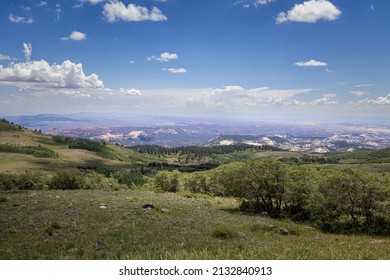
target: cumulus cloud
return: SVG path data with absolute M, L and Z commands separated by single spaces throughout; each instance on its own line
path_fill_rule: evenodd
M 301 67 L 323 67 L 329 65 L 325 62 L 323 62 L 315 60 L 311 59 L 313 60 L 311 60 L 304 62 L 296 62 L 294 65 Z
M 32 45 L 29 43 L 23 43 L 23 48 L 25 48 L 21 51 L 25 54 L 25 57 L 26 61 L 29 61 L 31 57 L 32 53 Z
M 178 73 L 180 74 L 187 73 L 187 70 L 184 68 L 164 68 L 161 70 L 167 71 L 171 73 L 178 74 Z
M 116 92 L 120 94 L 120 95 L 137 96 L 142 96 L 142 92 L 140 90 L 134 89 L 129 89 L 119 88 Z
M 163 52 L 165 53 L 160 54 L 160 56 L 158 56 L 154 55 L 147 58 L 147 60 L 151 61 L 156 60 L 154 61 L 167 62 L 171 60 L 178 59 L 179 59 L 178 55 L 175 53 Z
M 23 90 L 51 91 L 56 93 L 72 95 L 84 95 L 85 98 L 88 93 L 88 90 L 95 91 L 106 91 L 103 82 L 99 80 L 98 75 L 94 74 L 87 76 L 84 73 L 82 64 L 77 64 L 67 60 L 60 64 L 50 64 L 44 60 L 39 61 L 28 61 L 24 63 L 12 63 L 7 67 L 0 66 L 0 85 L 7 85 L 16 86 Z
M 103 14 L 108 22 L 115 22 L 121 20 L 128 22 L 131 21 L 164 21 L 168 19 L 157 7 L 153 7 L 149 12 L 148 8 L 142 6 L 138 6 L 134 4 L 130 4 L 127 6 L 123 3 L 117 0 L 113 0 L 104 5 Z
M 390 105 L 390 94 L 387 94 L 387 95 L 383 97 L 379 97 L 375 99 L 365 99 L 361 100 L 353 104 L 362 105 Z
M 68 40 L 81 41 L 86 39 L 87 38 L 86 34 L 78 31 L 74 31 L 67 37 L 62 37 L 61 40 Z
M 10 14 L 8 18 L 10 22 L 15 23 L 22 23 L 31 24 L 33 23 L 33 19 L 29 18 L 22 17 L 20 16 L 16 16 L 12 14 Z
M 327 0 L 310 0 L 304 2 L 301 4 L 296 4 L 293 8 L 286 12 L 282 12 L 278 14 L 276 21 L 278 23 L 289 22 L 287 21 L 297 22 L 314 23 L 320 20 L 333 21 L 339 18 L 342 13 L 334 4 Z
M 338 104 L 338 101 L 336 101 L 332 100 L 336 97 L 336 94 L 330 93 L 326 94 L 323 94 L 322 97 L 309 102 L 301 101 L 295 99 L 291 100 L 288 100 L 284 102 L 284 105 L 299 106 L 319 106 L 330 105 L 334 105 Z
M 357 96 L 362 96 L 369 93 L 366 92 L 361 90 L 357 90 L 355 91 L 351 91 L 349 92 Z
M 4 55 L 0 53 L 0 61 L 3 60 L 11 60 L 11 57 L 7 55 Z

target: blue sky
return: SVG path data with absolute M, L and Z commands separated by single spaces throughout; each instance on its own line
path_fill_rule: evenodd
M 0 114 L 72 113 L 77 112 L 116 112 L 138 114 L 200 115 L 225 114 L 259 119 L 265 117 L 289 118 L 293 117 L 333 119 L 377 118 L 388 119 L 390 115 L 390 32 L 389 1 L 369 0 L 346 1 L 342 0 L 212 0 L 73 0 L 61 1 L 21 0 L 0 2 Z

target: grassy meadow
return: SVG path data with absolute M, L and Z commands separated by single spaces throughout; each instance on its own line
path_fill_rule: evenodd
M 307 225 L 285 220 L 277 220 L 257 215 L 245 215 L 237 211 L 238 200 L 203 195 L 172 193 L 161 193 L 144 190 L 101 191 L 95 190 L 76 190 L 74 191 L 30 191 L 1 194 L 0 215 L 0 259 L 299 259 L 388 259 L 390 255 L 390 238 L 364 235 L 346 235 L 326 234 Z M 156 207 L 151 210 L 145 210 L 141 207 L 146 203 L 151 203 Z M 289 230 L 288 236 L 279 233 L 280 227 Z

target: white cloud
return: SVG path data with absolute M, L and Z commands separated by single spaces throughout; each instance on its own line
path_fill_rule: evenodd
M 374 11 L 375 9 L 375 7 L 372 3 L 369 8 L 369 11 Z
M 10 22 L 15 23 L 21 23 L 32 24 L 33 22 L 34 21 L 30 18 L 28 18 L 12 15 L 14 14 L 10 14 L 8 18 Z
M 287 21 L 297 22 L 314 23 L 320 20 L 333 21 L 339 18 L 342 13 L 334 4 L 327 0 L 310 0 L 304 2 L 301 4 L 296 4 L 293 8 L 286 12 L 282 12 L 278 14 L 276 21 L 278 23 L 289 22 Z
M 26 11 L 31 11 L 31 7 L 25 6 L 20 6 L 20 8 Z
M 226 86 L 224 87 L 205 90 L 205 93 L 201 94 L 200 101 L 205 107 L 237 107 L 270 106 L 275 106 L 286 105 L 288 99 L 296 95 L 310 92 L 313 89 L 301 89 L 279 90 L 273 90 L 267 87 L 263 87 L 251 89 L 246 89 L 239 86 Z
M 129 63 L 130 64 L 134 64 L 136 62 L 134 60 L 130 60 Z
M 361 90 L 357 90 L 355 91 L 351 91 L 349 92 L 357 96 L 362 96 L 369 93 L 366 92 Z
M 0 85 L 9 85 L 19 87 L 20 89 L 27 90 L 51 92 L 62 94 L 74 95 L 78 94 L 85 96 L 90 92 L 103 91 L 107 91 L 103 83 L 96 74 L 92 74 L 87 77 L 84 73 L 82 64 L 76 64 L 68 60 L 59 65 L 55 64 L 49 65 L 49 63 L 44 60 L 38 61 L 30 61 L 23 63 L 11 63 L 9 67 L 4 67 L 0 64 Z
M 323 62 L 315 60 L 311 59 L 313 60 L 311 60 L 304 62 L 296 62 L 294 65 L 301 67 L 323 67 L 329 65 L 325 62 Z
M 60 19 L 61 15 L 61 11 L 62 13 L 61 6 L 58 2 L 56 5 L 56 11 L 55 9 L 56 17 L 56 22 L 59 22 L 61 18 Z
M 103 13 L 105 17 L 108 22 L 115 22 L 121 20 L 129 22 L 130 21 L 164 21 L 168 19 L 157 7 L 153 7 L 149 12 L 148 8 L 131 4 L 129 4 L 126 8 L 125 4 L 117 0 L 113 0 L 104 5 Z
M 31 57 L 32 53 L 32 45 L 30 43 L 26 44 L 28 43 L 23 43 L 23 48 L 25 48 L 21 51 L 25 54 L 25 57 L 26 61 L 29 61 Z
M 321 95 L 324 97 L 316 99 L 310 102 L 300 101 L 295 99 L 293 100 L 287 100 L 285 103 L 284 101 L 284 105 L 299 106 L 319 106 L 330 105 L 334 105 L 338 104 L 338 101 L 336 101 L 332 100 L 336 97 L 336 94 L 330 93 L 329 94 L 325 94 Z
M 376 85 L 372 84 L 360 84 L 358 85 L 354 85 L 355 88 L 368 87 L 372 87 Z
M 313 101 L 308 104 L 311 105 L 316 105 L 314 106 L 323 105 L 335 105 L 339 103 L 336 101 L 332 101 L 332 98 L 328 97 L 322 97 L 324 98 L 320 98 Z
M 276 1 L 274 0 L 241 0 L 236 2 L 235 1 L 234 5 L 242 5 L 243 8 L 249 8 L 251 4 L 257 8 L 259 6 L 266 5 L 270 3 Z
M 182 73 L 187 73 L 187 70 L 184 68 L 163 68 L 162 70 L 170 72 L 175 74 Z
M 334 73 L 335 71 L 331 69 L 327 69 L 329 68 L 325 69 L 325 72 L 330 73 Z
M 46 1 L 42 1 L 40 3 L 36 4 L 38 6 L 43 7 L 41 6 L 46 6 L 47 4 L 47 2 Z
M 359 101 L 359 102 L 353 104 L 364 105 L 390 105 L 390 94 L 387 94 L 387 95 L 383 97 L 379 97 L 375 99 L 364 99 Z
M 163 52 L 160 56 L 156 56 L 154 55 L 147 58 L 147 60 L 152 61 L 154 60 L 162 62 L 167 62 L 171 60 L 178 59 L 179 59 L 178 55 L 175 53 Z
M 94 5 L 95 5 L 99 3 L 106 1 L 104 0 L 88 0 L 86 1 Z
M 78 31 L 74 31 L 67 37 L 62 37 L 61 40 L 68 40 L 81 41 L 86 39 L 87 38 L 86 34 Z
M 333 93 L 329 93 L 327 94 L 323 94 L 323 97 L 330 98 L 335 98 L 337 95 Z
M 79 0 L 79 3 L 74 5 L 73 7 L 75 8 L 79 8 L 83 7 L 84 3 L 90 3 L 91 5 L 95 5 L 100 3 L 108 1 L 109 0 Z
M 11 60 L 11 57 L 7 55 L 4 55 L 0 53 L 0 61 L 3 60 Z
M 118 90 L 121 91 L 119 92 L 126 94 L 124 95 L 136 96 L 140 96 L 142 95 L 141 91 L 138 90 L 133 88 L 131 89 L 124 89 L 122 88 Z

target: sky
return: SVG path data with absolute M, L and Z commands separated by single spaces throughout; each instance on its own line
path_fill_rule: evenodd
M 183 116 L 238 116 L 250 119 L 272 118 L 333 119 L 353 120 L 358 119 L 390 121 L 390 16 L 390 1 L 376 0 L 179 0 L 18 0 L 14 1 L 0 1 L 0 115 L 94 112 Z

